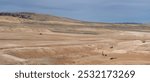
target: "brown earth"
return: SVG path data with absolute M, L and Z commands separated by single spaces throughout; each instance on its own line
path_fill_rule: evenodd
M 35 64 L 43 65 L 47 64 L 53 65 L 51 64 L 57 65 L 57 64 L 61 65 L 68 64 L 78 65 L 82 64 L 87 65 L 95 65 L 116 64 L 114 65 L 123 64 L 150 64 L 150 26 L 142 24 L 119 24 L 101 23 L 83 22 L 66 18 L 53 16 L 44 15 L 31 13 L 23 13 L 25 15 L 29 15 L 30 19 L 17 17 L 18 15 L 13 16 L 7 15 L 0 15 L 0 64 L 8 65 L 13 64 L 11 65 L 22 64 L 20 65 L 26 64 L 37 65 Z

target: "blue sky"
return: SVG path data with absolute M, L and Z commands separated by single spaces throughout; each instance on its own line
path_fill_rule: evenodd
M 19 11 L 26 12 L 35 12 L 40 13 L 51 14 L 53 15 L 67 17 L 81 20 L 97 22 L 129 22 L 146 23 L 150 23 L 150 0 L 0 0 L 0 11 L 3 12 L 21 12 Z

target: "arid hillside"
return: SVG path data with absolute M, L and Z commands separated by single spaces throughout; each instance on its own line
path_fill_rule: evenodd
M 121 64 L 125 64 L 129 65 L 134 64 L 142 64 L 146 65 L 146 64 L 150 65 L 150 25 L 142 24 L 122 24 L 100 23 L 88 22 L 70 19 L 69 18 L 53 16 L 51 15 L 47 15 L 32 13 L 21 12 L 19 13 L 12 13 L 2 12 L 0 15 L 0 65 L 17 65 L 15 64 L 23 65 L 38 65 L 69 65 L 99 65 L 114 64 L 116 65 Z

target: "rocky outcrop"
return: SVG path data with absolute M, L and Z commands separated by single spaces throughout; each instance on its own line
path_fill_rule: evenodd
M 31 18 L 30 14 L 32 13 L 22 13 L 24 12 L 20 13 L 10 13 L 6 12 L 2 12 L 1 11 L 0 16 L 9 16 L 22 18 L 27 19 L 31 19 Z

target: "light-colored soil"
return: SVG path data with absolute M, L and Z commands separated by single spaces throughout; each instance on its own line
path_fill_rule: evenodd
M 116 24 L 115 26 L 110 24 L 100 24 L 80 23 L 68 22 L 58 21 L 52 22 L 46 21 L 39 24 L 40 21 L 36 22 L 36 20 L 32 21 L 33 20 L 24 19 L 13 17 L 6 17 L 1 16 L 0 23 L 0 64 L 43 64 L 41 65 L 50 64 L 57 64 L 62 65 L 71 64 L 75 64 L 79 65 L 80 64 L 88 65 L 99 64 L 97 65 L 106 64 L 150 64 L 150 33 L 149 31 L 150 27 L 146 26 L 143 27 L 147 29 L 137 29 L 141 26 L 132 29 L 133 26 L 139 26 L 137 25 L 126 25 Z M 127 28 L 131 27 L 131 29 L 126 29 L 127 26 Z M 116 28 L 117 28 L 120 27 L 120 29 L 115 29 Z M 109 28 L 106 27 L 108 26 Z

